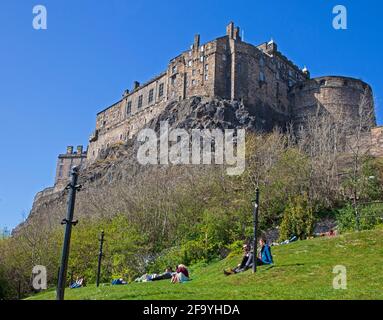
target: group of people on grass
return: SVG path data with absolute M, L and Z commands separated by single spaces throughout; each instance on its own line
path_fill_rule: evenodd
M 141 282 L 156 281 L 160 280 L 171 279 L 172 284 L 173 283 L 182 283 L 190 280 L 189 277 L 189 272 L 186 266 L 182 264 L 181 264 L 177 266 L 176 271 L 173 271 L 172 267 L 168 266 L 165 270 L 165 272 L 160 274 L 145 274 L 135 280 L 135 282 Z
M 170 279 L 172 283 L 183 283 L 190 280 L 189 272 L 186 266 L 182 264 L 177 266 L 176 271 L 173 271 L 172 267 L 168 266 L 162 274 L 145 274 L 135 279 L 135 282 L 146 282 Z M 226 276 L 239 273 L 252 268 L 254 261 L 254 251 L 252 249 L 250 244 L 243 244 L 243 255 L 241 263 L 234 268 L 223 271 Z M 260 249 L 256 257 L 256 265 L 269 265 L 273 264 L 273 259 L 270 247 L 262 237 L 259 241 Z M 79 288 L 85 286 L 85 278 L 77 278 L 76 281 L 71 283 L 70 288 Z M 112 281 L 112 285 L 124 285 L 128 283 L 121 278 Z
M 225 275 L 229 275 L 238 273 L 243 272 L 253 267 L 254 259 L 254 252 L 249 244 L 245 244 L 243 247 L 244 254 L 241 263 L 234 268 L 227 270 L 223 271 Z M 273 264 L 273 259 L 270 246 L 267 244 L 263 238 L 259 239 L 260 250 L 256 258 L 256 265 L 269 265 Z

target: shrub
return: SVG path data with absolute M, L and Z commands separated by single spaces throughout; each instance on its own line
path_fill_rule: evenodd
M 383 221 L 383 204 L 370 204 L 363 207 L 358 207 L 359 219 L 359 230 L 370 230 Z M 339 210 L 336 215 L 338 226 L 339 232 L 353 231 L 357 229 L 357 224 L 356 213 L 354 208 L 350 203 L 347 206 Z
M 284 212 L 282 221 L 280 227 L 280 240 L 282 241 L 290 238 L 295 235 L 300 239 L 304 239 L 311 235 L 313 231 L 314 221 L 314 217 L 312 208 L 308 202 L 308 198 L 306 194 L 297 196 L 289 200 L 288 204 Z

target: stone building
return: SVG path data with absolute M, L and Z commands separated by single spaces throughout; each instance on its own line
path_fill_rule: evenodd
M 301 69 L 282 54 L 274 41 L 266 42 L 256 46 L 242 41 L 239 28 L 231 22 L 226 29 L 226 35 L 201 45 L 199 35 L 195 36 L 192 46 L 170 61 L 166 70 L 155 78 L 143 84 L 135 82 L 131 91 L 126 90 L 119 101 L 97 114 L 95 132 L 91 135 L 87 159 L 89 163 L 93 163 L 102 150 L 113 144 L 126 141 L 148 122 L 159 115 L 169 102 L 196 96 L 217 97 L 225 99 L 242 101 L 252 114 L 262 118 L 265 130 L 270 130 L 277 125 L 282 126 L 291 120 L 298 123 L 307 115 L 321 108 L 335 114 L 343 113 L 351 121 L 357 117 L 357 109 L 362 96 L 366 94 L 372 99 L 369 108 L 373 108 L 371 87 L 360 80 L 343 77 L 325 77 L 310 79 L 310 74 L 307 68 Z
M 73 146 L 68 146 L 66 154 L 60 154 L 58 157 L 57 165 L 56 169 L 55 186 L 54 188 L 59 190 L 60 189 L 65 188 L 68 183 L 70 176 L 71 170 L 74 166 L 78 166 L 81 168 L 85 163 L 87 156 L 87 151 L 84 151 L 83 146 L 77 146 L 76 151 L 75 152 Z

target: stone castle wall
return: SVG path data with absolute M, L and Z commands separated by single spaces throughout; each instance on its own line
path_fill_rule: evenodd
M 371 87 L 363 81 L 347 77 L 333 76 L 327 76 L 308 80 L 295 86 L 291 92 L 290 96 L 292 109 L 292 118 L 296 124 L 302 123 L 305 117 L 314 114 L 319 111 L 324 111 L 330 113 L 336 118 L 345 121 L 357 122 L 359 115 L 359 109 L 362 108 L 364 113 L 373 113 L 373 99 Z M 370 126 L 376 126 L 374 116 Z

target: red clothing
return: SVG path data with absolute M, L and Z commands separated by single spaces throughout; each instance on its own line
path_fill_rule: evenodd
M 189 274 L 187 269 L 183 267 L 179 267 L 181 268 L 177 268 L 176 272 L 178 273 L 182 273 L 187 277 L 189 277 Z

